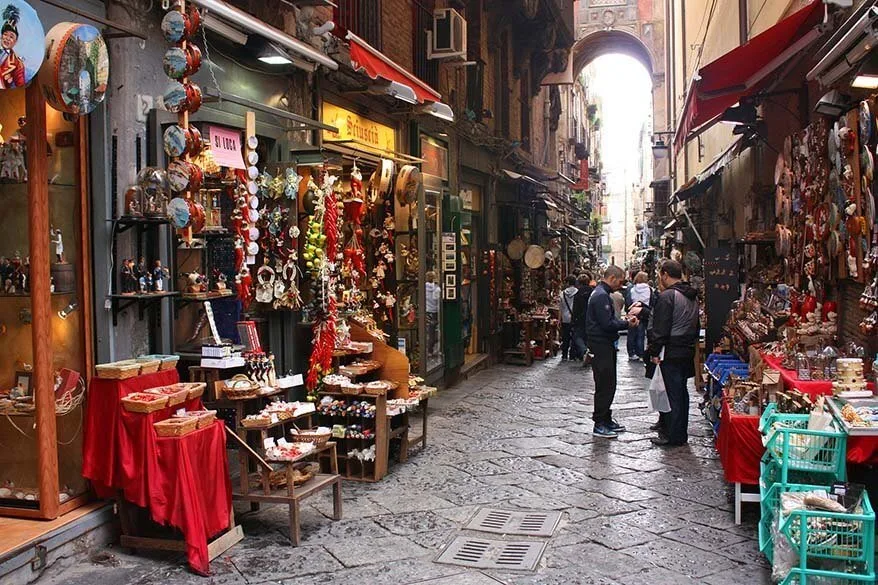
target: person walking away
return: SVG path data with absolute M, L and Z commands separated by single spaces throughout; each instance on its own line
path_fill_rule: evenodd
M 588 365 L 587 352 L 587 341 L 586 318 L 587 308 L 589 299 L 594 289 L 591 283 L 592 279 L 591 274 L 581 274 L 577 281 L 578 291 L 574 297 L 573 310 L 573 320 L 572 345 L 570 349 L 570 360 L 583 360 L 584 365 Z
M 586 314 L 586 328 L 588 349 L 594 355 L 592 364 L 595 387 L 594 411 L 593 415 L 594 427 L 593 435 L 601 437 L 616 438 L 619 432 L 625 431 L 625 427 L 613 420 L 611 410 L 616 390 L 617 351 L 615 345 L 618 341 L 620 331 L 637 326 L 639 322 L 636 316 L 640 309 L 633 309 L 627 320 L 617 319 L 610 295 L 620 288 L 625 276 L 624 271 L 617 266 L 611 266 L 606 269 L 602 280 L 589 297 Z
M 567 361 L 570 351 L 573 334 L 573 315 L 574 299 L 579 290 L 576 286 L 576 277 L 569 274 L 566 278 L 567 287 L 562 291 L 559 304 L 560 306 L 561 328 L 560 332 L 561 338 L 561 361 Z
M 638 272 L 634 278 L 634 282 L 633 286 L 629 287 L 629 309 L 635 306 L 650 307 L 652 295 L 652 289 L 648 283 L 648 275 L 644 272 Z M 627 350 L 630 361 L 638 361 L 643 359 L 645 348 L 645 342 L 646 320 L 643 315 L 639 315 L 639 326 L 630 330 L 627 336 Z
M 694 375 L 694 354 L 699 332 L 699 314 L 696 290 L 687 282 L 682 280 L 682 267 L 678 261 L 666 261 L 660 268 L 659 277 L 663 291 L 659 296 L 652 313 L 653 317 L 652 327 L 649 333 L 648 354 L 652 362 L 660 367 L 672 411 L 662 416 L 658 438 L 651 439 L 652 443 L 659 446 L 680 446 L 688 443 L 688 426 L 689 400 L 687 380 Z
M 439 340 L 438 329 L 439 302 L 441 297 L 441 288 L 436 282 L 436 273 L 433 271 L 427 271 L 426 276 L 425 290 L 426 308 L 427 342 L 428 356 L 433 357 L 439 354 L 438 342 Z

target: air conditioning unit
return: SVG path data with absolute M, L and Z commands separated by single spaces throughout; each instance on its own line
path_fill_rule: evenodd
M 435 10 L 433 14 L 433 24 L 432 31 L 427 30 L 427 41 L 428 59 L 460 59 L 465 60 L 467 55 L 467 24 L 464 18 L 456 10 L 449 8 Z

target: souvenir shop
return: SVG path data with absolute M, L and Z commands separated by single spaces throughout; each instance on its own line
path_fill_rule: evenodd
M 29 2 L 8 0 L 0 4 L 0 21 L 4 43 L 12 42 L 0 67 L 0 200 L 5 211 L 0 246 L 0 431 L 0 530 L 14 536 L 32 523 L 10 518 L 53 519 L 79 508 L 88 501 L 88 483 L 82 478 L 83 404 L 87 374 L 93 366 L 91 243 L 89 176 L 92 147 L 89 138 L 89 114 L 103 107 L 111 64 L 102 31 L 130 34 L 123 26 L 88 16 L 81 3 Z
M 326 489 L 333 491 L 335 520 L 341 518 L 341 482 L 380 480 L 394 461 L 405 461 L 413 447 L 427 445 L 427 405 L 436 388 L 424 385 L 426 375 L 443 375 L 442 302 L 458 298 L 457 238 L 443 238 L 442 211 L 448 197 L 448 150 L 439 132 L 420 131 L 377 107 L 367 116 L 341 92 L 317 100 L 313 118 L 291 112 L 294 102 L 310 104 L 313 95 L 303 76 L 257 78 L 248 64 L 224 58 L 226 39 L 204 33 L 200 3 L 177 2 L 162 13 L 160 34 L 143 53 L 163 75 L 162 107 L 147 112 L 144 135 L 136 140 L 135 172 L 129 184 L 120 183 L 113 217 L 107 314 L 114 324 L 133 315 L 136 328 L 150 330 L 148 350 L 130 359 L 100 362 L 92 353 L 88 200 L 84 188 L 87 145 L 80 118 L 99 103 L 106 88 L 108 60 L 100 35 L 86 25 L 57 25 L 46 37 L 58 40 L 47 64 L 56 67 L 25 88 L 0 91 L 21 114 L 1 123 L 17 130 L 4 136 L 2 194 L 19 213 L 21 230 L 4 230 L 2 338 L 25 352 L 6 365 L 11 388 L 0 396 L 6 425 L 0 425 L 2 443 L 23 444 L 18 435 L 28 436 L 34 447 L 6 450 L 0 512 L 50 519 L 92 499 L 116 499 L 125 548 L 186 551 L 191 569 L 208 575 L 210 561 L 245 537 L 234 516 L 233 501 L 288 507 L 291 540 L 299 544 L 299 501 Z M 21 12 L 4 14 L 4 26 L 34 31 L 37 15 L 23 2 L 12 0 Z M 253 17 L 232 10 L 211 14 L 241 23 Z M 259 88 L 241 96 L 225 90 L 235 87 Z M 47 156 L 31 147 L 45 135 Z M 315 51 L 316 63 L 340 65 Z M 72 82 L 56 72 L 78 72 Z M 183 541 L 160 527 L 173 526 Z
M 785 583 L 839 582 L 870 583 L 875 581 L 875 516 L 870 499 L 878 496 L 875 466 L 878 462 L 878 401 L 874 396 L 878 295 L 878 244 L 873 192 L 876 144 L 875 97 L 859 91 L 859 97 L 831 112 L 819 106 L 806 126 L 785 135 L 772 128 L 770 106 L 763 110 L 774 149 L 761 148 L 755 156 L 771 157 L 772 195 L 748 201 L 749 229 L 733 248 L 708 248 L 703 262 L 707 311 L 726 316 L 716 332 L 708 323 L 708 355 L 703 368 L 706 392 L 702 410 L 717 434 L 716 444 L 728 483 L 734 484 L 736 521 L 740 523 L 742 502 L 760 505 L 759 546 L 772 565 L 774 581 Z
M 548 189 L 544 184 L 529 176 L 506 170 L 504 174 L 507 180 L 501 182 L 497 199 L 499 222 L 498 226 L 500 249 L 494 258 L 497 284 L 496 296 L 498 325 L 502 328 L 502 358 L 504 362 L 531 365 L 534 360 L 543 360 L 555 355 L 560 346 L 557 333 L 560 316 L 559 301 L 562 279 L 561 265 L 563 237 L 550 217 L 557 212 L 557 206 L 547 195 Z

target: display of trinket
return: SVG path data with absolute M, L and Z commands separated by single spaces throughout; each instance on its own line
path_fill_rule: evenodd
M 167 217 L 167 206 L 170 199 L 171 190 L 167 172 L 163 169 L 155 167 L 144 167 L 137 176 L 136 184 L 140 191 L 141 197 L 140 209 L 142 214 L 148 217 Z
M 274 361 L 274 355 L 270 353 L 258 352 L 249 352 L 244 354 L 244 358 L 246 363 L 246 373 L 247 377 L 265 387 L 277 387 L 277 382 Z
M 287 443 L 284 439 L 280 439 L 277 444 L 266 448 L 265 453 L 266 459 L 270 461 L 294 461 L 314 451 L 315 447 L 312 443 L 303 442 L 295 443 Z

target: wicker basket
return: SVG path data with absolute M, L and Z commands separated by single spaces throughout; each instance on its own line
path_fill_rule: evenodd
M 108 379 L 126 379 L 134 377 L 140 374 L 141 368 L 141 364 L 134 360 L 125 360 L 104 364 L 100 364 L 95 367 L 98 377 Z
M 161 364 L 161 360 L 147 357 L 139 357 L 134 360 L 141 365 L 140 373 L 143 374 L 153 373 L 159 371 Z
M 179 437 L 191 433 L 197 429 L 198 417 L 186 417 L 174 417 L 153 424 L 154 429 L 159 437 Z
M 122 404 L 125 409 L 130 412 L 143 413 L 150 413 L 167 407 L 169 398 L 165 395 L 161 395 L 146 393 L 133 393 L 121 399 Z
M 145 390 L 146 393 L 153 394 L 163 395 L 168 397 L 168 406 L 172 407 L 183 403 L 188 399 L 189 389 L 181 386 L 186 386 L 182 384 L 173 384 L 173 385 L 157 387 Z
M 259 392 L 260 386 L 245 376 L 240 374 L 228 380 L 217 383 L 222 385 L 222 392 L 225 398 L 232 400 L 238 400 L 251 398 L 256 396 Z
M 245 428 L 261 428 L 270 426 L 272 424 L 270 419 L 245 419 L 240 419 L 239 426 Z
M 305 442 L 314 444 L 316 448 L 324 445 L 328 442 L 332 435 L 331 431 L 323 433 L 317 433 L 315 428 L 310 430 L 301 430 L 291 436 L 298 442 Z
M 378 387 L 371 387 L 367 384 L 364 388 L 366 394 L 373 396 L 380 396 L 388 394 L 398 388 L 398 383 L 390 381 L 381 380 L 382 386 Z
M 160 363 L 158 369 L 160 371 L 174 369 L 180 357 L 176 355 L 154 354 L 141 356 L 136 359 L 141 360 L 151 361 L 158 360 Z
M 191 382 L 189 383 L 184 383 L 188 390 L 188 401 L 202 396 L 206 388 L 206 383 L 200 382 Z
M 196 411 L 197 419 L 197 428 L 200 429 L 205 428 L 214 424 L 217 419 L 217 411 L 213 410 L 208 410 L 204 411 Z

